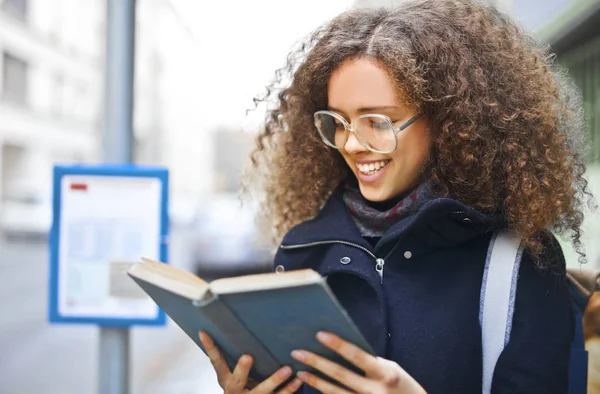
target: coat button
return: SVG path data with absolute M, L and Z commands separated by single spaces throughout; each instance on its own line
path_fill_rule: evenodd
M 283 265 L 279 265 L 275 268 L 275 272 L 279 274 L 284 273 L 285 271 L 285 269 Z
M 352 260 L 348 257 L 343 257 L 340 259 L 340 263 L 345 265 L 350 263 L 351 261 Z
M 410 251 L 406 251 L 404 252 L 404 256 L 406 259 L 410 259 L 412 256 L 412 252 Z

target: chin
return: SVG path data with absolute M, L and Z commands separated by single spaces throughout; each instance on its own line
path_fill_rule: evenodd
M 362 195 L 366 200 L 373 202 L 381 202 L 385 201 L 394 197 L 391 193 L 383 188 L 376 187 L 370 186 L 365 186 L 359 183 L 359 188 Z

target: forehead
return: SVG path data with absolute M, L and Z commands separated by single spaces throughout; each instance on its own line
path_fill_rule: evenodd
M 374 61 L 366 58 L 348 61 L 343 63 L 335 69 L 330 78 L 328 85 L 328 106 L 338 108 L 346 112 L 352 112 L 359 108 L 368 107 L 397 106 L 401 106 L 399 94 L 386 70 Z

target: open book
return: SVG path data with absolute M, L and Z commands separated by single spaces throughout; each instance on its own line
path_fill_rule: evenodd
M 294 360 L 290 354 L 292 350 L 302 349 L 314 352 L 351 369 L 355 369 L 335 353 L 326 348 L 316 340 L 315 335 L 320 330 L 332 332 L 373 354 L 371 348 L 328 287 L 326 280 L 313 270 L 302 270 L 279 273 L 256 274 L 215 280 L 208 283 L 188 272 L 160 262 L 145 259 L 129 268 L 128 274 L 157 304 L 200 348 L 199 331 L 206 331 L 215 341 L 233 369 L 242 354 L 251 354 L 255 360 L 251 375 L 254 380 L 263 380 L 284 365 L 289 365 L 295 372 L 309 368 Z

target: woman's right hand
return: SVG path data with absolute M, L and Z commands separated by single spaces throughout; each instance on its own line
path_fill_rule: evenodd
M 216 372 L 219 384 L 224 391 L 224 394 L 270 394 L 291 376 L 292 371 L 290 367 L 286 366 L 282 368 L 265 380 L 257 383 L 249 380 L 248 376 L 253 363 L 252 357 L 248 355 L 242 355 L 232 373 L 226 360 L 210 336 L 204 332 L 200 332 L 200 339 Z M 297 377 L 276 393 L 281 394 L 291 394 L 297 391 L 302 383 Z

